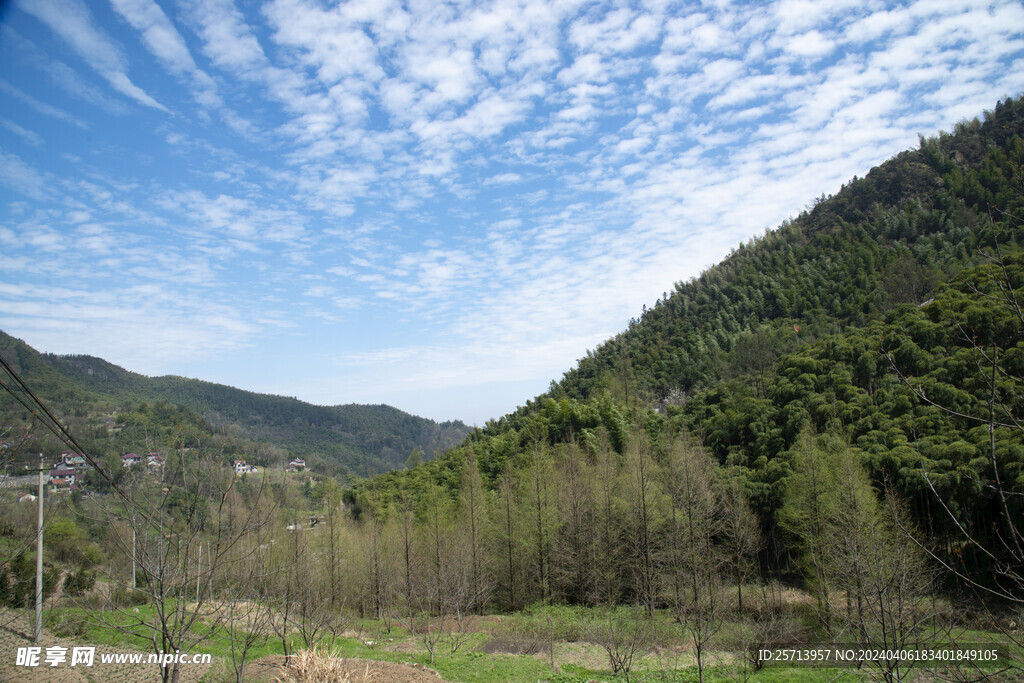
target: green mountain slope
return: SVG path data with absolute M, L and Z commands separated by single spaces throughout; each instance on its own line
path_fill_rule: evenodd
M 726 260 L 676 288 L 622 333 L 589 354 L 562 378 L 552 395 L 584 399 L 609 386 L 627 358 L 639 390 L 651 402 L 685 394 L 695 387 L 723 379 L 752 361 L 736 351 L 752 341 L 746 336 L 766 326 L 776 331 L 798 325 L 804 337 L 824 334 L 875 319 L 897 304 L 922 302 L 936 286 L 979 258 L 978 248 L 994 246 L 999 230 L 990 224 L 989 212 L 1012 210 L 1014 173 L 1014 136 L 1024 136 L 1024 108 L 1018 100 L 1001 103 L 984 121 L 961 124 L 955 133 L 922 142 L 920 148 L 899 154 L 777 230 L 736 249 Z
M 330 466 L 340 466 L 351 473 L 366 476 L 401 467 L 414 449 L 422 450 L 427 459 L 461 441 L 470 429 L 460 422 L 439 423 L 411 415 L 387 405 L 316 406 L 291 398 L 255 393 L 204 381 L 173 376 L 149 377 L 134 373 L 95 357 L 40 354 L 24 343 L 0 332 L 0 351 L 41 397 L 64 415 L 86 414 L 105 404 L 108 412 L 126 411 L 144 402 L 179 405 L 198 414 L 214 428 L 250 441 L 273 445 L 294 457 L 312 457 Z
M 425 488 L 422 479 L 457 489 L 467 452 L 472 449 L 484 478 L 494 487 L 513 472 L 527 472 L 536 448 L 558 449 L 569 443 L 598 454 L 606 443 L 622 455 L 631 435 L 642 430 L 656 452 L 681 428 L 700 438 L 724 469 L 739 476 L 772 544 L 767 563 L 781 567 L 791 548 L 776 533 L 776 512 L 783 506 L 793 450 L 801 434 L 827 435 L 851 443 L 879 487 L 895 486 L 913 509 L 917 523 L 938 534 L 950 532 L 935 520 L 935 501 L 921 472 L 929 471 L 945 502 L 959 509 L 972 504 L 979 520 L 995 519 L 992 481 L 997 477 L 1020 494 L 1024 493 L 1024 430 L 1011 426 L 1024 424 L 1024 392 L 1017 378 L 1024 376 L 1024 321 L 1005 314 L 1014 293 L 1024 303 L 1024 102 L 1007 99 L 980 120 L 965 123 L 889 160 L 777 229 L 736 249 L 725 261 L 681 284 L 622 332 L 586 356 L 544 395 L 470 435 L 465 445 L 413 472 L 387 475 L 353 493 L 386 500 L 400 487 Z M 984 377 L 995 357 L 996 391 Z M 1006 427 L 987 428 L 997 411 Z M 998 474 L 990 462 L 1000 459 Z

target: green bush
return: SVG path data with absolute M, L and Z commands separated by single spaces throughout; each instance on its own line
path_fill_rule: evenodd
M 82 638 L 88 635 L 88 622 L 86 617 L 82 614 L 74 614 L 65 612 L 47 614 L 44 618 L 44 624 L 54 635 L 64 638 Z
M 145 605 L 149 602 L 149 596 L 142 591 L 130 589 L 119 585 L 111 593 L 111 602 L 117 607 L 129 607 Z
M 84 569 L 77 572 L 67 574 L 63 583 L 63 588 L 66 594 L 73 596 L 79 596 L 91 590 L 95 584 L 95 576 L 94 572 Z
M 48 524 L 45 532 L 46 542 L 56 561 L 72 564 L 78 567 L 91 568 L 101 564 L 104 560 L 104 554 L 98 545 L 94 542 L 89 541 L 86 531 L 77 525 L 75 521 L 65 518 L 57 518 Z
M 35 588 L 35 553 L 26 553 L 22 552 L 7 564 L 0 566 L 0 600 L 6 605 L 12 607 L 29 607 L 34 604 Z M 59 570 L 51 565 L 44 565 L 43 578 L 43 595 L 44 599 L 52 593 L 59 579 Z

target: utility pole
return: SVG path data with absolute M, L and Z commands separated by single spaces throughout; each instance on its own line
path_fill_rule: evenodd
M 201 567 L 202 543 L 200 539 L 197 563 L 196 588 L 196 600 L 197 604 L 199 603 L 200 591 Z
M 34 642 L 38 643 L 41 639 L 42 625 L 43 568 L 43 528 L 44 488 L 43 455 L 41 452 L 38 474 L 38 498 L 36 575 L 35 600 L 35 617 Z

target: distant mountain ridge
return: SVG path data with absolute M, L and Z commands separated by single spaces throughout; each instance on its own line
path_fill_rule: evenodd
M 230 430 L 248 440 L 270 444 L 297 456 L 319 456 L 324 462 L 337 465 L 354 474 L 366 476 L 402 467 L 412 452 L 420 448 L 426 460 L 460 442 L 471 429 L 460 421 L 438 422 L 412 415 L 387 405 L 359 405 L 318 406 L 292 398 L 252 392 L 206 381 L 175 376 L 150 377 L 135 373 L 96 357 L 84 355 L 57 355 L 40 353 L 22 341 L 0 332 L 0 352 L 45 401 L 55 404 L 56 410 L 72 413 L 91 403 L 104 402 L 121 409 L 143 402 L 163 402 L 184 407 L 200 415 L 213 426 Z

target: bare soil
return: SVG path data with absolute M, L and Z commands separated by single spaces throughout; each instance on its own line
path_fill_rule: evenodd
M 114 683 L 134 683 L 138 681 L 157 681 L 161 679 L 161 667 L 157 664 L 101 663 L 100 658 L 103 653 L 136 653 L 140 651 L 101 645 L 97 645 L 93 666 L 70 666 L 72 647 L 92 646 L 91 644 L 69 638 L 59 638 L 44 628 L 40 643 L 32 643 L 33 627 L 31 616 L 13 611 L 1 611 L 0 616 L 0 683 L 15 682 L 91 683 L 95 681 Z M 38 646 L 43 648 L 39 667 L 16 666 L 18 647 Z M 181 664 L 179 683 L 197 683 L 211 667 L 206 664 Z M 47 647 L 67 647 L 67 661 L 56 666 L 49 666 L 43 662 Z
M 524 654 L 528 655 L 541 654 L 551 651 L 549 643 L 533 639 L 518 638 L 512 637 L 492 636 L 481 648 L 485 654 L 506 654 L 519 655 Z
M 407 664 L 357 659 L 345 659 L 344 668 L 352 683 L 437 683 L 443 680 L 437 673 L 417 664 Z M 246 680 L 256 683 L 295 683 L 299 681 L 293 670 L 286 665 L 284 655 L 270 655 L 246 665 L 245 676 Z

